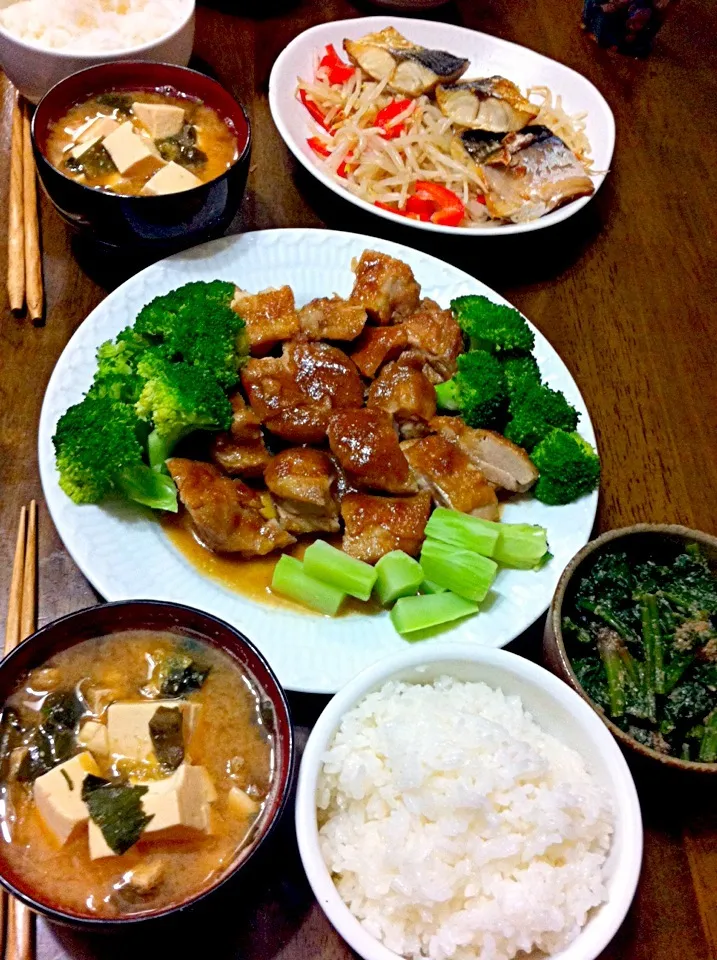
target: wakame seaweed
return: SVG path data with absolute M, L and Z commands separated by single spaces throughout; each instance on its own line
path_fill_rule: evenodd
M 149 723 L 149 729 L 154 751 L 160 765 L 165 772 L 170 772 L 176 770 L 184 759 L 183 719 L 181 709 L 161 706 L 157 708 Z
M 10 706 L 5 706 L 0 721 L 0 783 L 6 781 L 8 777 L 12 751 L 22 743 L 23 730 L 21 721 L 17 710 Z
M 572 667 L 583 689 L 622 728 L 640 742 L 661 752 L 686 759 L 717 762 L 717 578 L 695 543 L 667 559 L 648 556 L 635 559 L 620 551 L 603 552 L 584 572 L 563 619 L 563 632 Z
M 24 782 L 32 782 L 60 763 L 71 758 L 77 751 L 75 729 L 84 711 L 84 707 L 74 691 L 61 690 L 48 693 L 43 702 L 39 712 L 40 722 L 31 732 L 26 751 L 17 771 L 17 780 Z
M 65 166 L 70 173 L 75 174 L 83 173 L 91 178 L 114 172 L 117 169 L 109 153 L 100 141 L 89 147 L 79 157 L 67 156 L 64 162 Z
M 197 167 L 207 163 L 207 154 L 196 146 L 196 129 L 191 123 L 185 123 L 179 133 L 173 136 L 157 141 L 157 147 L 163 159 L 167 161 L 172 161 L 186 167 Z
M 202 687 L 211 669 L 200 664 L 189 656 L 182 654 L 169 654 L 158 664 L 156 680 L 158 689 L 161 696 L 175 698 L 184 696 Z
M 112 782 L 88 773 L 83 782 L 82 791 L 82 799 L 87 805 L 91 819 L 96 823 L 109 847 L 117 854 L 123 854 L 137 842 L 153 817 L 145 814 L 141 800 L 148 790 L 147 786 L 131 785 L 125 782 Z

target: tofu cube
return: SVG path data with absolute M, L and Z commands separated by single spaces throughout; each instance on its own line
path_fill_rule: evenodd
M 78 138 L 78 143 L 83 143 L 90 139 L 100 139 L 107 136 L 119 128 L 120 124 L 114 119 L 110 117 L 102 117 L 100 116 L 93 119 L 82 132 Z
M 156 171 L 163 163 L 154 146 L 137 134 L 131 121 L 127 121 L 103 139 L 103 145 L 110 155 L 120 174 L 124 176 L 136 176 L 150 175 Z
M 109 755 L 109 741 L 107 728 L 104 724 L 91 720 L 85 722 L 80 729 L 78 736 L 79 743 L 93 754 L 101 757 L 105 757 Z
M 112 755 L 138 761 L 153 761 L 155 757 L 149 729 L 149 723 L 159 707 L 182 710 L 185 745 L 187 744 L 196 726 L 201 708 L 200 704 L 179 700 L 156 700 L 136 702 L 115 702 L 107 708 L 107 729 L 109 744 L 109 751 Z
M 132 111 L 154 140 L 159 140 L 174 136 L 180 132 L 185 122 L 185 113 L 182 107 L 172 105 L 135 102 L 132 106 Z
M 97 136 L 80 142 L 69 151 L 69 155 L 74 159 L 79 159 L 88 151 L 100 141 L 101 137 Z
M 216 798 L 217 794 L 206 768 L 182 763 L 173 774 L 163 779 L 137 784 L 148 787 L 142 799 L 142 806 L 145 813 L 152 818 L 141 837 L 147 840 L 162 839 L 153 835 L 169 831 L 182 832 L 187 829 L 211 833 L 211 804 Z M 116 855 L 107 844 L 100 828 L 91 820 L 89 826 L 89 846 L 90 856 L 93 860 Z
M 153 817 L 145 832 L 149 834 L 174 828 L 188 828 L 205 832 L 210 832 L 210 804 L 208 787 L 214 790 L 205 768 L 182 763 L 171 776 L 165 779 L 148 783 L 148 791 L 142 801 L 145 812 Z
M 203 184 L 201 180 L 185 168 L 171 160 L 165 166 L 152 176 L 142 189 L 142 194 L 154 196 L 165 195 L 184 191 Z
M 100 771 L 91 753 L 86 751 L 60 764 L 36 779 L 33 788 L 33 794 L 36 807 L 44 824 L 61 845 L 66 842 L 76 827 L 86 822 L 89 816 L 87 807 L 81 798 L 83 781 L 88 774 L 100 775 Z
M 100 828 L 93 820 L 89 820 L 88 827 L 88 840 L 90 859 L 94 860 L 109 857 L 118 856 L 108 845 Z
M 251 797 L 239 787 L 233 786 L 230 790 L 227 799 L 228 806 L 235 815 L 239 817 L 246 818 L 250 816 L 255 816 L 259 811 L 261 806 L 260 802 Z

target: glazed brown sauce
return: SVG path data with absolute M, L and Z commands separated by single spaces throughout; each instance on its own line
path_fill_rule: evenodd
M 165 533 L 172 544 L 201 574 L 217 581 L 227 588 L 257 602 L 312 616 L 320 616 L 320 614 L 270 591 L 275 564 L 281 554 L 277 552 L 266 557 L 246 559 L 230 554 L 217 554 L 201 543 L 194 533 L 187 513 L 182 513 L 163 519 L 162 524 Z M 382 609 L 376 601 L 363 602 L 347 597 L 342 606 L 339 616 L 357 614 L 375 613 Z M 311 537 L 304 537 L 301 541 L 283 552 L 300 559 L 312 541 Z M 340 547 L 340 535 L 325 538 L 335 546 Z
M 162 652 L 185 652 L 212 669 L 202 687 L 185 698 L 202 706 L 198 725 L 185 746 L 185 762 L 205 767 L 218 794 L 211 813 L 211 833 L 188 838 L 142 839 L 122 855 L 92 860 L 89 855 L 87 824 L 78 826 L 63 847 L 50 835 L 34 805 L 32 786 L 9 778 L 0 792 L 0 856 L 45 902 L 80 913 L 106 917 L 133 915 L 170 906 L 200 892 L 227 869 L 246 840 L 255 815 L 239 815 L 226 799 L 232 786 L 238 786 L 261 803 L 269 793 L 273 771 L 273 735 L 263 724 L 260 692 L 249 675 L 229 656 L 205 643 L 153 631 L 130 631 L 83 642 L 57 655 L 29 674 L 6 703 L 23 712 L 52 689 L 70 690 L 81 681 L 83 695 L 89 700 L 92 690 L 102 691 L 103 703 L 118 700 L 141 701 L 140 691 L 148 679 L 148 658 Z M 162 879 L 149 895 L 129 897 L 122 878 L 136 866 L 161 864 Z M 103 776 L 111 777 L 108 761 L 95 756 Z

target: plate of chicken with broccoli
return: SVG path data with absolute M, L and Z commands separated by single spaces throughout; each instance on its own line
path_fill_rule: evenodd
M 347 233 L 296 229 L 257 232 L 208 243 L 151 266 L 110 294 L 78 329 L 57 363 L 44 397 L 38 450 L 44 493 L 56 526 L 68 550 L 95 588 L 108 599 L 149 598 L 180 601 L 210 612 L 241 628 L 265 653 L 287 688 L 332 693 L 362 669 L 405 643 L 437 636 L 503 647 L 544 613 L 563 567 L 589 537 L 596 511 L 600 467 L 592 425 L 578 388 L 549 342 L 521 314 L 479 281 L 444 262 L 394 243 Z

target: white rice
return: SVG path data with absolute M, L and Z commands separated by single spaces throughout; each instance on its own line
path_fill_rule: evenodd
M 370 934 L 400 956 L 438 960 L 510 960 L 520 951 L 554 953 L 571 942 L 586 922 L 590 910 L 606 899 L 603 871 L 612 832 L 612 809 L 609 795 L 588 772 L 580 755 L 543 731 L 523 708 L 521 700 L 480 683 L 463 683 L 444 676 L 430 686 L 390 682 L 346 714 L 324 761 L 317 792 L 321 850 L 342 898 Z
M 170 32 L 179 22 L 186 8 L 179 0 L 20 0 L 0 11 L 0 24 L 7 32 L 24 41 L 38 44 L 44 47 L 76 53 L 96 53 L 101 51 L 126 49 L 150 42 Z

